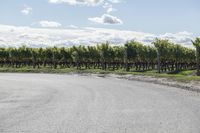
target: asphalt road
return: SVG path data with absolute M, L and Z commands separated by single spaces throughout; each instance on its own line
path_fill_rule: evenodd
M 94 76 L 62 75 L 40 74 L 0 74 L 0 133 L 200 133 L 200 95 L 197 93 L 171 87 L 135 81 L 131 81 L 109 77 L 105 78 Z

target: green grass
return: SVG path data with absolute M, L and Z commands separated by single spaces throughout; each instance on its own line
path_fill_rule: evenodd
M 0 68 L 0 72 L 12 73 L 85 73 L 102 74 L 113 74 L 124 75 L 128 74 L 135 75 L 152 76 L 158 78 L 165 78 L 173 80 L 185 82 L 194 81 L 200 81 L 200 77 L 196 76 L 195 75 L 195 71 L 193 70 L 182 71 L 175 73 L 177 74 L 172 74 L 162 73 L 160 74 L 156 72 L 158 71 L 147 71 L 141 72 L 133 71 L 127 72 L 123 70 L 114 70 L 116 71 L 108 70 L 94 69 L 90 69 L 84 70 L 86 69 L 80 70 L 78 70 L 74 68 L 54 69 L 48 68 L 44 68 L 34 69 L 30 67 L 16 68 L 10 68 L 2 67 L 4 68 Z

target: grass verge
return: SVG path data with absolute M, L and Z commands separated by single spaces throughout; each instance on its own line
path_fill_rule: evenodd
M 100 74 L 113 74 L 124 75 L 129 74 L 133 75 L 150 76 L 158 78 L 165 78 L 178 81 L 185 82 L 196 81 L 200 81 L 200 77 L 194 75 L 195 71 L 193 70 L 181 71 L 174 74 L 160 73 L 162 74 L 160 74 L 155 71 L 149 71 L 141 72 L 133 71 L 127 72 L 123 70 L 114 70 L 116 71 L 109 70 L 93 69 L 88 69 L 78 70 L 74 68 L 54 69 L 48 68 L 44 68 L 34 69 L 29 67 L 17 68 L 6 68 L 2 67 L 4 68 L 0 68 L 0 72 L 5 73 L 83 73 Z

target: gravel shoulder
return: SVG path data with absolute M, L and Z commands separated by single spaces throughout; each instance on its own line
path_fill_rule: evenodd
M 112 77 L 121 79 L 125 79 L 129 80 L 138 81 L 144 82 L 157 84 L 164 85 L 168 86 L 175 87 L 182 89 L 189 90 L 187 91 L 192 91 L 200 93 L 200 82 L 198 81 L 194 81 L 182 82 L 174 80 L 168 78 L 156 77 L 151 76 L 137 75 L 125 74 L 125 75 L 109 74 L 79 74 L 82 75 L 92 75 L 102 77 Z

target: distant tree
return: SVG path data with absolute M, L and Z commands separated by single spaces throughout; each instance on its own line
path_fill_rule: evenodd
M 82 69 L 83 67 L 86 69 L 96 68 L 105 70 L 110 69 L 108 70 L 124 69 L 127 71 L 134 70 L 139 71 L 154 70 L 157 66 L 158 72 L 172 72 L 177 71 L 197 68 L 197 75 L 199 75 L 200 64 L 199 66 L 200 58 L 200 40 L 198 37 L 193 43 L 196 48 L 196 50 L 181 46 L 182 45 L 172 43 L 167 40 L 157 39 L 153 42 L 154 46 L 148 46 L 136 41 L 129 41 L 124 44 L 124 46 L 113 46 L 107 42 L 105 43 L 99 44 L 96 46 L 88 46 L 82 45 L 70 47 L 66 47 L 58 48 L 60 47 L 37 48 L 31 48 L 24 46 L 17 48 L 0 48 L 0 67 L 14 67 L 18 68 L 27 66 L 35 68 L 46 67 L 50 67 L 56 69 L 58 68 L 75 67 L 78 69 Z
M 170 50 L 171 42 L 170 44 L 169 40 L 164 40 L 156 38 L 154 42 L 153 43 L 157 50 L 157 67 L 159 74 L 161 71 L 161 62 L 164 61 L 165 61 L 165 59 L 169 57 L 168 51 Z
M 131 62 L 135 62 L 137 57 L 137 49 L 136 48 L 139 43 L 135 41 L 131 41 L 129 42 L 128 42 L 124 45 L 125 49 L 125 55 L 124 53 L 125 57 L 125 63 L 126 71 L 129 71 L 130 69 L 129 63 Z
M 108 69 L 107 68 L 108 62 L 110 62 L 112 58 L 114 58 L 112 54 L 113 50 L 112 52 L 112 48 L 109 43 L 110 42 L 105 42 L 107 43 L 102 43 L 102 44 L 97 46 L 97 47 L 100 52 L 100 58 L 103 71 L 104 70 Z
M 197 75 L 200 76 L 200 38 L 196 38 L 195 41 L 192 41 L 193 44 L 196 48 L 196 56 L 197 70 Z

